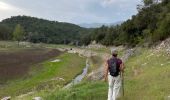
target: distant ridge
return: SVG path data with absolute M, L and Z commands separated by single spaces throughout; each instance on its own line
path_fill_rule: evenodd
M 0 25 L 4 25 L 12 30 L 14 30 L 15 26 L 18 24 L 20 24 L 24 29 L 26 33 L 25 39 L 28 41 L 36 43 L 38 42 L 49 43 L 65 44 L 70 43 L 76 41 L 80 41 L 80 37 L 83 35 L 83 31 L 85 33 L 87 33 L 88 30 L 87 29 L 71 23 L 61 22 L 55 21 L 51 21 L 44 19 L 28 16 L 13 16 L 10 18 L 5 19 L 0 22 Z M 12 36 L 12 31 L 9 34 L 11 38 Z
M 119 25 L 124 22 L 122 21 L 117 21 L 119 22 L 111 23 L 82 23 L 78 25 L 85 28 L 98 28 L 102 26 L 103 25 L 108 26 L 112 26 Z

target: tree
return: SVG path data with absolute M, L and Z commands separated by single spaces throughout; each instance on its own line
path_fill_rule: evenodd
M 8 26 L 0 24 L 0 40 L 8 40 L 12 38 L 12 34 L 10 33 L 12 33 L 10 28 Z
M 145 6 L 149 6 L 149 5 L 153 4 L 153 0 L 143 0 L 143 2 Z
M 25 33 L 23 28 L 22 28 L 20 24 L 17 24 L 14 30 L 13 35 L 13 39 L 17 41 L 18 41 L 18 45 L 19 47 L 19 42 L 24 39 L 24 37 Z

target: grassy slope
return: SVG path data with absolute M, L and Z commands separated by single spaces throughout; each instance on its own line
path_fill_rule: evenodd
M 166 56 L 166 53 L 164 52 L 153 53 L 153 51 L 151 50 L 143 50 L 143 53 L 138 56 L 135 56 L 129 59 L 130 60 L 126 63 L 127 69 L 126 68 L 125 87 L 125 94 L 126 92 L 125 99 L 128 100 L 135 100 L 140 98 L 140 100 L 161 100 L 170 95 L 170 77 L 170 57 Z
M 143 52 L 138 54 L 138 55 L 132 57 L 128 60 L 126 64 L 125 77 L 125 95 L 122 99 L 121 97 L 120 100 L 164 100 L 164 98 L 170 95 L 170 77 L 170 57 L 167 57 L 165 53 L 164 52 L 154 53 L 152 56 L 153 51 L 148 49 L 142 49 Z M 107 98 L 107 83 L 101 82 L 90 82 L 92 83 L 85 82 L 74 87 L 69 90 L 62 90 L 59 92 L 54 92 L 53 94 L 46 96 L 46 100 L 106 100 Z
M 66 53 L 57 57 L 57 59 L 61 59 L 61 62 L 53 62 L 47 61 L 41 64 L 43 66 L 43 70 L 38 69 L 34 69 L 31 73 L 30 77 L 29 77 L 26 79 L 17 80 L 12 82 L 9 82 L 9 84 L 1 88 L 0 89 L 0 96 L 10 95 L 13 96 L 20 94 L 25 93 L 29 91 L 35 91 L 40 90 L 46 88 L 52 88 L 56 87 L 57 84 L 59 86 L 57 87 L 62 87 L 62 86 L 72 80 L 79 72 L 80 74 L 85 65 L 85 59 L 75 54 L 70 54 Z M 58 80 L 52 81 L 51 79 L 56 77 L 60 77 L 65 79 L 65 81 L 56 81 Z
M 106 100 L 107 96 L 106 93 L 107 95 L 107 84 L 103 82 L 86 82 L 75 86 L 68 90 L 62 90 L 59 92 L 53 92 L 53 93 L 49 95 L 44 97 L 45 99 L 46 100 Z

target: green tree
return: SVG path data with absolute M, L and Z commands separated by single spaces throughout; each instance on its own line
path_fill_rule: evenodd
M 17 41 L 18 41 L 18 45 L 19 47 L 19 42 L 24 39 L 24 37 L 25 33 L 23 28 L 22 28 L 20 24 L 17 24 L 14 30 L 13 35 L 13 39 Z
M 0 24 L 0 40 L 8 40 L 12 38 L 12 33 L 11 35 L 12 32 L 10 28 L 8 26 Z
M 149 6 L 149 5 L 153 4 L 153 0 L 143 0 L 143 2 L 145 6 Z

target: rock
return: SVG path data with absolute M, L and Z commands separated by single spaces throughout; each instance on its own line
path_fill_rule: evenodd
M 148 63 L 144 63 L 144 64 L 141 65 L 143 66 L 148 65 L 146 64 Z
M 23 94 L 17 97 L 18 98 L 22 98 L 26 96 L 34 94 L 36 92 L 31 91 L 33 92 L 29 92 L 25 94 Z
M 164 100 L 170 100 L 170 96 L 169 96 Z
M 65 81 L 65 79 L 60 77 L 55 77 L 57 78 L 53 78 L 50 80 L 58 80 Z
M 163 41 L 154 48 L 153 48 L 155 51 L 155 53 L 162 51 L 166 51 L 168 56 L 170 56 L 170 38 L 167 39 Z
M 122 58 L 123 62 L 126 62 L 129 57 L 133 55 L 134 55 L 134 49 L 129 49 L 127 50 L 126 50 Z
M 88 44 L 88 48 L 93 48 L 97 49 L 102 48 L 106 48 L 106 46 L 99 44 L 94 43 L 89 45 Z
M 44 100 L 40 97 L 34 97 L 33 100 Z
M 94 71 L 87 75 L 87 79 L 90 80 L 96 81 L 97 80 L 102 80 L 104 77 L 104 67 L 103 66 L 98 69 Z
M 62 60 L 58 59 L 56 59 L 52 61 L 50 62 L 60 62 Z
M 7 97 L 5 97 L 0 100 L 11 100 L 11 97 L 9 96 Z

